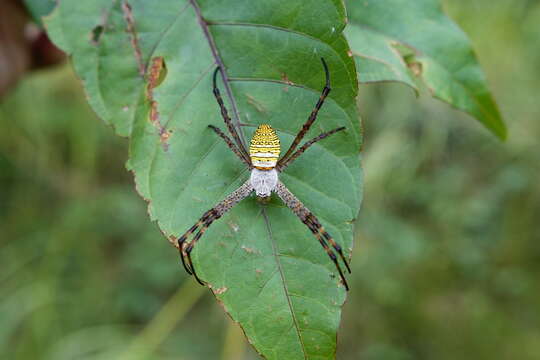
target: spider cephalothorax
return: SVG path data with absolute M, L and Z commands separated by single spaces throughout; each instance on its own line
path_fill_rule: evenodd
M 213 92 L 220 107 L 222 116 L 234 142 L 217 127 L 209 125 L 226 143 L 229 147 L 251 171 L 250 179 L 214 207 L 206 212 L 185 234 L 178 238 L 176 245 L 179 249 L 182 261 L 187 272 L 195 277 L 198 282 L 205 285 L 196 274 L 190 255 L 193 247 L 212 223 L 253 192 L 260 198 L 268 198 L 273 191 L 313 233 L 336 266 L 344 286 L 348 291 L 348 285 L 335 252 L 337 252 L 350 274 L 350 268 L 341 248 L 327 232 L 316 217 L 286 187 L 279 179 L 279 174 L 313 144 L 345 128 L 341 127 L 325 132 L 303 144 L 300 148 L 296 149 L 316 118 L 319 110 L 330 91 L 330 83 L 329 72 L 325 61 L 321 58 L 326 76 L 326 84 L 316 105 L 308 119 L 293 141 L 291 145 L 283 157 L 279 158 L 280 152 L 280 141 L 275 131 L 270 125 L 264 124 L 260 125 L 255 132 L 250 144 L 248 153 L 239 135 L 231 121 L 216 84 L 216 77 L 220 67 L 216 68 L 213 77 Z M 197 231 L 191 241 L 187 242 L 188 238 Z

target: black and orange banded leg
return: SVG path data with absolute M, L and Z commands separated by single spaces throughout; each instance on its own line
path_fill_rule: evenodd
M 184 244 L 190 236 L 192 234 L 202 225 L 206 222 L 206 221 L 212 214 L 213 208 L 203 214 L 203 216 L 185 233 L 180 237 L 179 237 L 177 241 L 178 247 L 179 252 L 181 257 L 182 263 L 186 271 L 189 275 L 193 275 L 193 268 L 188 266 L 185 261 L 184 257 L 185 253 Z M 187 243 L 186 247 L 189 245 Z
M 276 193 L 280 198 L 310 230 L 317 238 L 332 261 L 335 265 L 344 286 L 349 291 L 349 287 L 336 255 L 335 254 L 328 244 L 329 242 L 332 247 L 339 255 L 350 273 L 351 271 L 348 263 L 343 253 L 342 249 L 328 233 L 324 229 L 318 220 L 308 208 L 293 194 L 286 187 L 280 180 L 279 180 L 275 188 Z
M 340 127 L 323 133 L 312 139 L 308 141 L 303 145 L 278 167 L 278 171 L 282 171 L 291 164 L 311 146 L 315 143 L 328 137 L 338 132 L 347 129 L 344 127 Z
M 192 262 L 191 256 L 191 252 L 198 241 L 204 233 L 213 222 L 221 217 L 213 208 L 212 210 L 213 212 L 211 216 L 204 221 L 203 225 L 199 231 L 195 236 L 191 242 L 186 246 L 185 251 L 189 265 L 191 269 L 192 274 L 195 278 L 198 283 L 202 285 L 206 284 L 198 277 Z
M 213 208 L 205 213 L 198 222 L 194 225 L 183 235 L 178 240 L 178 245 L 182 263 L 187 273 L 194 276 L 195 278 L 201 285 L 205 285 L 197 275 L 191 258 L 191 252 L 199 239 L 213 222 L 221 217 L 217 211 Z M 194 233 L 198 228 L 199 230 L 189 243 L 185 243 L 190 235 Z
M 177 245 L 183 266 L 187 273 L 194 276 L 197 281 L 202 285 L 206 285 L 198 276 L 195 270 L 191 257 L 191 252 L 196 244 L 213 222 L 221 217 L 239 202 L 251 194 L 253 188 L 250 181 L 248 180 L 224 199 L 211 209 L 205 212 L 199 220 L 185 233 L 177 239 Z M 197 232 L 189 242 L 188 239 L 196 232 Z
M 348 292 L 349 287 L 340 265 L 336 256 L 334 252 L 330 248 L 325 240 L 325 238 L 328 240 L 321 232 L 313 223 L 309 221 L 309 218 L 305 218 L 307 219 L 303 220 L 304 224 L 308 226 L 308 227 L 317 238 L 324 249 L 337 268 L 339 274 L 345 288 Z M 342 255 L 342 259 L 343 259 L 350 273 L 350 270 Z M 333 244 L 337 244 L 333 241 L 332 239 Z
M 351 273 L 350 267 L 343 253 L 341 246 L 337 243 L 335 241 L 320 223 L 316 217 L 310 212 L 306 219 L 306 221 L 310 222 L 317 231 L 320 234 L 330 243 L 335 251 L 339 254 L 349 273 Z
M 308 119 L 302 128 L 293 141 L 291 145 L 283 157 L 278 161 L 278 165 L 281 166 L 293 152 L 299 144 L 303 138 L 309 130 L 311 126 L 315 121 L 319 111 L 331 90 L 330 85 L 330 77 L 328 68 L 325 61 L 322 57 L 321 60 L 324 68 L 326 80 L 325 86 L 322 91 L 321 95 L 317 102 L 315 107 L 312 111 Z
M 218 128 L 212 125 L 208 125 L 208 127 L 212 129 L 215 133 L 221 137 L 232 151 L 233 151 L 235 155 L 251 169 L 252 167 L 251 163 L 247 161 L 246 160 L 242 155 L 242 154 L 238 148 L 229 137 Z
M 217 86 L 217 74 L 220 69 L 221 68 L 217 67 L 214 72 L 213 77 L 213 93 L 217 101 L 221 111 L 221 114 L 228 129 L 230 133 L 235 141 L 238 148 L 245 162 L 249 163 L 251 168 L 251 161 L 247 151 L 236 129 L 232 123 L 231 119 L 228 114 L 227 108 L 225 106 L 218 87 Z

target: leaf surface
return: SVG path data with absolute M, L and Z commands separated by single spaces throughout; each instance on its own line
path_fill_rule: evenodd
M 41 18 L 45 16 L 51 12 L 55 8 L 55 4 L 54 0 L 24 0 L 24 4 L 25 4 L 28 11 L 36 23 L 38 23 L 41 27 L 42 23 Z
M 365 83 L 387 81 L 398 81 L 406 84 L 418 91 L 417 78 L 425 84 L 433 96 L 466 113 L 470 114 L 501 139 L 506 138 L 506 128 L 498 109 L 487 86 L 486 80 L 466 35 L 444 12 L 438 0 L 420 0 L 416 1 L 394 0 L 347 0 L 349 24 L 346 31 L 357 65 L 359 81 Z
M 134 173 L 137 190 L 149 203 L 150 215 L 169 239 L 177 238 L 195 223 L 199 217 L 247 179 L 248 170 L 207 126 L 211 124 L 226 130 L 212 93 L 211 76 L 218 62 L 225 69 L 219 85 L 230 114 L 247 142 L 258 124 L 269 123 L 278 131 L 284 152 L 311 112 L 324 85 L 324 74 L 319 57 L 324 57 L 330 68 L 333 89 L 307 139 L 341 125 L 348 129 L 315 145 L 281 175 L 281 180 L 312 210 L 349 256 L 352 249 L 352 223 L 359 210 L 361 196 L 359 154 L 361 134 L 355 103 L 357 84 L 355 65 L 342 32 L 345 25 L 345 10 L 338 0 L 273 0 L 265 2 L 209 0 L 192 1 L 164 0 L 157 2 L 96 0 L 89 2 L 63 0 L 46 22 L 48 32 L 55 42 L 72 56 L 73 64 L 83 83 L 92 107 L 120 135 L 130 138 L 129 169 Z M 232 318 L 240 324 L 252 345 L 267 359 L 331 359 L 335 358 L 336 338 L 345 292 L 333 264 L 316 239 L 291 211 L 274 196 L 266 206 L 250 196 L 211 226 L 195 247 L 193 257 L 196 270 Z

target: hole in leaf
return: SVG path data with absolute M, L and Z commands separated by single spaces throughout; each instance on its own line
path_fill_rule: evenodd
M 97 45 L 99 42 L 100 38 L 103 33 L 104 28 L 103 25 L 98 25 L 94 27 L 91 33 L 91 40 L 92 44 Z

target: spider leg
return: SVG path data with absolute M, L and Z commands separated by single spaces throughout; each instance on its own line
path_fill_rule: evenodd
M 242 156 L 245 162 L 249 163 L 251 168 L 251 161 L 247 151 L 237 131 L 232 123 L 231 119 L 228 114 L 227 109 L 225 106 L 218 87 L 217 86 L 217 74 L 220 69 L 221 68 L 217 67 L 216 68 L 213 75 L 213 93 L 220 108 L 221 114 L 228 129 L 230 133 L 235 141 L 240 153 Z
M 191 265 L 187 265 L 187 264 L 184 258 L 184 256 L 180 251 L 180 256 L 182 263 L 183 266 L 186 271 L 189 275 L 193 275 L 193 267 L 192 269 Z
M 335 254 L 329 247 L 327 243 L 319 230 L 307 219 L 303 223 L 308 226 L 308 227 L 317 238 L 324 249 L 328 255 L 335 265 L 339 273 L 341 279 L 347 291 L 349 290 L 349 287 L 340 265 Z M 347 266 L 348 269 L 347 263 L 345 263 Z
M 218 219 L 243 199 L 250 195 L 253 190 L 253 188 L 249 180 L 242 185 L 214 207 L 204 213 L 202 217 L 185 233 L 177 239 L 176 245 L 178 248 L 183 265 L 187 273 L 194 276 L 197 281 L 202 285 L 205 283 L 197 276 L 191 257 L 191 252 L 198 241 L 214 221 Z M 197 231 L 197 232 L 189 242 L 186 241 Z
M 335 265 L 345 289 L 348 291 L 349 287 L 340 265 L 335 254 L 328 245 L 328 241 L 339 254 L 350 273 L 350 268 L 344 256 L 341 248 L 324 229 L 318 220 L 308 208 L 293 194 L 286 187 L 280 180 L 278 182 L 274 190 L 282 200 L 300 219 L 311 231 L 315 235 L 326 252 Z
M 325 61 L 322 57 L 321 60 L 325 72 L 326 82 L 325 86 L 322 91 L 321 95 L 310 115 L 308 119 L 305 123 L 302 128 L 293 141 L 291 145 L 285 154 L 278 162 L 278 166 L 281 166 L 293 152 L 299 144 L 305 135 L 309 130 L 311 126 L 316 119 L 317 115 L 325 100 L 331 90 L 330 85 L 330 77 L 328 68 Z
M 344 127 L 340 127 L 329 131 L 325 132 L 314 138 L 308 141 L 295 152 L 286 160 L 279 166 L 278 171 L 282 171 L 291 164 L 301 155 L 312 145 L 317 142 L 326 138 L 327 137 L 347 128 Z
M 212 217 L 210 217 L 206 220 L 201 228 L 190 243 L 186 247 L 185 251 L 188 262 L 193 275 L 198 283 L 204 286 L 205 285 L 202 281 L 197 275 L 194 268 L 191 257 L 191 252 L 196 243 L 212 223 L 212 222 L 220 217 L 217 213 L 214 213 Z
M 205 283 L 199 278 L 194 269 L 191 258 L 191 253 L 188 253 L 187 256 L 188 261 L 192 269 L 192 274 L 195 278 L 198 283 L 203 286 L 205 286 Z
M 218 128 L 212 125 L 208 125 L 208 127 L 212 129 L 215 133 L 221 137 L 232 151 L 236 154 L 238 158 L 248 166 L 248 168 L 252 168 L 252 167 L 251 163 L 246 161 L 246 160 L 242 155 L 238 148 L 229 137 Z
M 192 275 L 193 271 L 192 267 L 188 267 L 184 259 L 184 245 L 189 236 L 197 230 L 206 220 L 210 216 L 212 209 L 203 214 L 200 220 L 189 229 L 186 233 L 179 237 L 177 241 L 177 245 L 183 265 L 186 271 L 190 275 Z
M 193 273 L 193 269 L 187 265 L 187 264 L 184 258 L 183 247 L 184 247 L 185 239 L 184 240 L 178 239 L 178 243 L 177 244 L 179 252 L 180 257 L 182 262 L 182 264 L 186 272 L 190 275 L 194 274 Z
M 309 221 L 319 234 L 320 234 L 331 244 L 335 251 L 339 254 L 349 273 L 351 273 L 350 267 L 343 253 L 341 246 L 335 242 L 335 241 L 328 233 L 320 223 L 316 217 L 312 213 L 308 215 L 307 221 Z

